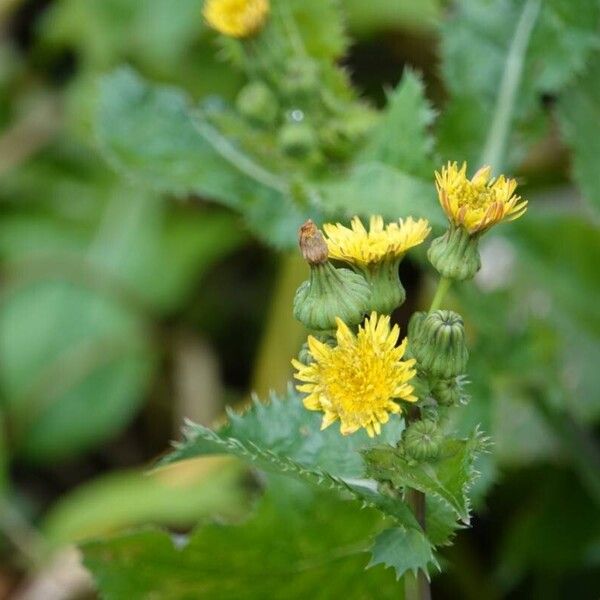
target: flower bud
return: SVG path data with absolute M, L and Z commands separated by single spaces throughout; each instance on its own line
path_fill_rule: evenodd
M 315 132 L 312 126 L 304 122 L 298 123 L 287 123 L 280 128 L 278 139 L 279 145 L 283 152 L 290 156 L 299 157 L 304 157 L 314 151 L 318 150 L 318 140 Z
M 455 378 L 437 380 L 431 384 L 431 392 L 436 401 L 443 406 L 452 406 L 459 403 L 461 397 L 461 393 Z
M 389 314 L 403 303 L 406 297 L 406 293 L 399 278 L 398 270 L 400 259 L 389 259 L 374 263 L 361 270 L 366 279 L 371 286 L 372 292 L 370 304 L 370 308 L 380 314 Z
M 362 276 L 348 269 L 336 269 L 328 260 L 327 246 L 320 231 L 316 227 L 312 221 L 307 221 L 300 229 L 300 248 L 303 256 L 310 266 L 310 278 L 301 284 L 295 295 L 293 311 L 295 318 L 304 324 L 308 329 L 322 332 L 336 329 L 336 316 L 348 325 L 355 325 L 361 322 L 368 309 L 371 292 L 369 285 Z
M 424 372 L 434 378 L 448 379 L 464 373 L 468 358 L 468 352 L 465 341 L 464 328 L 462 317 L 453 311 L 443 310 L 437 310 L 430 313 L 419 312 L 414 314 L 409 324 L 408 336 L 411 355 L 417 360 L 418 370 Z
M 445 234 L 433 240 L 428 252 L 428 257 L 431 263 L 443 277 L 461 281 L 473 278 L 481 266 L 481 261 L 478 248 L 478 236 L 471 236 L 463 227 L 451 225 Z
M 277 99 L 269 87 L 264 83 L 260 81 L 253 81 L 244 86 L 236 98 L 236 106 L 240 114 L 254 122 L 266 125 L 271 125 L 276 121 L 278 113 L 279 107 Z
M 319 89 L 321 83 L 319 77 L 319 68 L 316 62 L 308 58 L 295 58 L 290 60 L 287 66 L 285 74 L 281 81 L 281 90 L 285 95 L 292 96 L 309 96 Z
M 438 403 L 443 406 L 454 406 L 466 403 L 468 398 L 464 391 L 464 385 L 463 378 L 459 377 L 455 377 L 448 379 L 443 379 L 435 380 L 431 385 L 431 394 Z
M 405 431 L 402 438 L 402 445 L 407 456 L 417 461 L 423 461 L 435 459 L 439 454 L 441 444 L 443 437 L 435 421 L 427 419 L 414 422 Z

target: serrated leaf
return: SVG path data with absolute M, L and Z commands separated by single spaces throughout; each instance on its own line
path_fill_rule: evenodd
M 426 516 L 425 520 L 427 537 L 432 546 L 437 547 L 450 545 L 457 531 L 465 527 L 457 519 L 456 512 L 437 496 L 426 496 Z
M 573 175 L 584 196 L 596 210 L 600 210 L 600 138 L 597 134 L 596 127 L 589 125 L 600 123 L 600 56 L 597 52 L 591 62 L 590 67 L 560 98 L 558 109 L 558 115 L 562 131 L 566 141 L 573 151 Z
M 381 214 L 385 219 L 396 220 L 401 217 L 427 218 L 431 224 L 443 226 L 446 220 L 437 200 L 433 180 L 427 181 L 379 162 L 359 163 L 346 177 L 321 185 L 319 189 L 322 196 L 322 207 L 324 212 L 350 217 L 356 214 L 366 216 L 373 214 Z
M 412 70 L 406 70 L 397 88 L 388 94 L 386 107 L 379 122 L 370 137 L 363 151 L 359 155 L 356 162 L 380 162 L 400 170 L 408 174 L 426 179 L 433 177 L 434 166 L 431 157 L 434 141 L 429 129 L 436 115 L 425 97 L 423 80 Z
M 435 559 L 431 545 L 423 533 L 416 529 L 409 529 L 402 527 L 396 527 L 385 530 L 378 535 L 372 549 L 372 557 L 368 567 L 380 564 L 393 568 L 398 580 L 407 572 L 418 573 L 419 569 L 429 577 L 429 569 L 432 564 L 439 569 L 439 565 Z
M 391 419 L 377 440 L 370 439 L 363 431 L 350 436 L 342 436 L 336 428 L 330 427 L 324 431 L 320 430 L 321 416 L 305 409 L 298 394 L 290 388 L 286 397 L 280 399 L 274 394 L 267 405 L 255 399 L 251 408 L 241 416 L 229 411 L 229 423 L 216 432 L 197 424 L 188 423 L 184 429 L 185 440 L 177 444 L 174 452 L 167 456 L 160 464 L 169 464 L 176 461 L 216 453 L 226 453 L 235 455 L 262 469 L 286 474 L 297 479 L 330 489 L 354 498 L 363 505 L 374 507 L 408 527 L 420 528 L 409 508 L 403 501 L 379 492 L 375 481 L 365 479 L 364 464 L 360 451 L 378 444 L 384 443 L 393 444 L 399 439 L 404 426 L 400 418 Z
M 439 458 L 434 461 L 417 463 L 406 458 L 399 449 L 391 447 L 380 447 L 367 450 L 363 453 L 367 461 L 369 475 L 380 481 L 389 481 L 397 488 L 413 488 L 437 498 L 453 510 L 458 518 L 466 524 L 470 521 L 470 505 L 467 493 L 476 475 L 473 466 L 476 451 L 481 448 L 481 438 L 476 432 L 472 437 L 466 440 L 447 439 L 443 444 Z
M 356 479 L 364 477 L 364 464 L 359 451 L 380 444 L 395 444 L 400 437 L 404 426 L 402 419 L 394 417 L 383 429 L 377 442 L 362 431 L 350 436 L 342 436 L 335 424 L 321 432 L 320 426 L 322 415 L 304 408 L 300 395 L 290 387 L 283 398 L 273 393 L 266 404 L 254 397 L 251 407 L 241 414 L 229 411 L 229 422 L 213 434 L 222 439 L 234 439 L 247 444 L 253 444 L 278 456 L 287 457 L 308 468 L 317 467 L 337 476 Z M 207 448 L 203 439 L 206 429 L 190 422 L 185 430 L 186 438 L 166 460 L 170 462 L 205 454 Z
M 268 63 L 275 61 L 283 62 L 287 59 L 305 54 L 321 62 L 325 65 L 330 65 L 343 56 L 349 42 L 345 32 L 342 10 L 337 0 L 276 0 L 271 3 L 269 18 L 258 36 L 253 41 L 252 56 L 261 56 L 261 62 Z M 227 56 L 235 62 L 240 62 L 241 56 L 247 49 L 237 40 L 220 36 L 219 42 L 223 47 Z M 252 70 L 256 73 L 257 65 L 253 65 Z
M 105 540 L 93 541 L 83 546 L 84 564 L 92 571 L 103 598 L 110 599 L 157 597 L 166 600 L 212 597 L 222 600 L 243 600 L 273 598 L 288 600 L 307 597 L 325 600 L 331 598 L 397 598 L 397 584 L 391 574 L 380 568 L 363 571 L 366 560 L 364 540 L 375 533 L 380 527 L 380 518 L 372 511 L 363 511 L 326 493 L 316 493 L 287 484 L 268 487 L 255 516 L 239 526 L 210 525 L 197 529 L 187 540 L 177 542 L 165 532 L 153 529 L 135 532 Z
M 121 68 L 106 76 L 100 82 L 96 127 L 96 134 L 101 152 L 112 166 L 139 185 L 177 195 L 198 194 L 232 208 L 247 217 L 247 221 L 255 233 L 273 245 L 288 246 L 295 242 L 297 228 L 305 219 L 288 195 L 286 182 L 257 164 L 229 139 L 223 136 L 198 113 L 194 113 L 185 95 L 175 88 L 150 85 L 130 69 Z

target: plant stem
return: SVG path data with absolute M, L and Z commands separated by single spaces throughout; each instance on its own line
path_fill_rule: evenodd
M 438 309 L 441 305 L 442 301 L 451 285 L 452 281 L 451 279 L 445 277 L 441 277 L 438 283 L 438 287 L 437 288 L 429 310 L 431 312 Z
M 541 7 L 541 0 L 527 0 L 522 11 L 511 42 L 505 64 L 492 121 L 481 159 L 481 164 L 491 165 L 493 171 L 497 173 L 501 170 L 516 99 L 522 76 L 524 61 L 531 35 Z
M 430 584 L 424 572 L 420 569 L 416 576 L 410 572 L 406 573 L 404 578 L 405 582 L 405 600 L 431 600 Z M 407 501 L 423 530 L 426 530 L 425 511 L 426 506 L 425 501 L 425 494 L 415 489 L 408 489 L 407 494 Z

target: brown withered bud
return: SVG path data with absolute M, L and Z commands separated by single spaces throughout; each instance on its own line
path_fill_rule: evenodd
M 328 250 L 327 245 L 320 230 L 318 229 L 313 221 L 309 219 L 299 228 L 299 245 L 303 258 L 311 265 L 316 265 L 325 263 L 328 258 Z

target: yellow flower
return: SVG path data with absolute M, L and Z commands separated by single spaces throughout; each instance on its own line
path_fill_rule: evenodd
M 382 425 L 389 421 L 389 414 L 402 412 L 397 399 L 413 402 L 418 399 L 413 394 L 413 386 L 408 383 L 415 375 L 415 359 L 402 361 L 407 343 L 406 338 L 398 347 L 399 329 L 396 324 L 390 329 L 390 318 L 373 312 L 355 336 L 340 319 L 337 319 L 336 346 L 332 347 L 309 335 L 308 346 L 313 362 L 307 365 L 293 359 L 292 363 L 296 370 L 294 377 L 302 383 L 296 386 L 298 390 L 308 394 L 304 400 L 304 405 L 308 410 L 323 411 L 322 430 L 338 419 L 341 423 L 340 430 L 343 435 L 354 433 L 361 427 L 365 428 L 370 437 L 380 433 Z
M 262 27 L 270 9 L 269 0 L 206 0 L 204 5 L 203 14 L 208 24 L 216 30 L 225 35 L 236 38 L 242 38 L 247 37 L 255 33 Z
M 351 220 L 351 229 L 339 224 L 325 224 L 323 228 L 326 235 L 330 258 L 336 259 L 351 263 L 364 268 L 374 263 L 389 259 L 399 259 L 411 248 L 423 242 L 431 230 L 426 219 L 414 221 L 412 217 L 385 225 L 382 217 L 376 215 L 371 217 L 368 232 L 357 215 Z
M 527 210 L 527 201 L 521 200 L 520 196 L 514 194 L 518 183 L 513 179 L 507 179 L 502 175 L 495 179 L 491 177 L 491 167 L 487 166 L 481 167 L 469 181 L 466 175 L 467 164 L 465 162 L 459 170 L 457 162 L 449 162 L 447 166 L 442 168 L 441 173 L 435 172 L 437 190 L 441 205 L 448 218 L 454 225 L 463 227 L 469 234 L 482 233 L 497 223 L 513 220 L 521 216 Z

